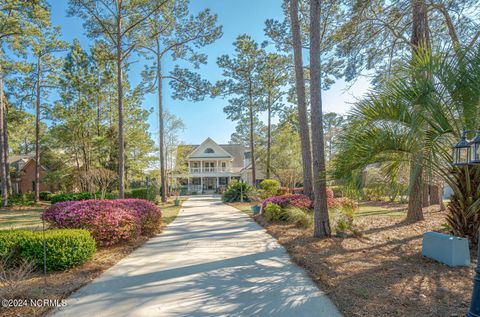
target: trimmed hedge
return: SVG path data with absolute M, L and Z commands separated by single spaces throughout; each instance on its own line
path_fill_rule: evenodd
M 46 250 L 46 265 L 48 271 L 59 270 L 64 270 L 84 263 L 92 257 L 96 251 L 96 246 L 95 241 L 87 230 L 75 229 L 52 229 L 45 232 Z M 24 230 L 8 230 L 0 232 L 0 258 L 4 259 L 8 258 L 8 262 L 14 265 L 23 259 L 33 263 L 36 269 L 43 270 L 43 231 L 36 232 Z
M 47 201 L 51 200 L 50 199 L 50 195 L 51 197 L 52 193 L 48 191 L 43 191 L 39 193 L 39 196 L 40 200 Z
M 143 199 L 153 201 L 155 201 L 157 195 L 156 194 L 156 189 L 153 187 L 149 187 L 148 189 L 146 188 L 135 188 L 125 192 L 125 198 L 139 199 Z
M 98 198 L 101 196 L 100 193 L 94 194 L 95 193 L 85 192 L 80 192 L 78 193 L 67 193 L 53 194 L 49 196 L 49 199 L 52 204 L 55 204 L 60 202 L 75 201 L 91 200 L 92 199 Z M 108 199 L 116 199 L 115 195 L 111 193 L 107 193 L 105 198 Z

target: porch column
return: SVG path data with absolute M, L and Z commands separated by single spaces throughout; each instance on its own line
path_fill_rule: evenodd
M 231 181 L 231 176 L 228 176 L 228 184 L 226 185 L 229 185 Z
M 218 190 L 219 186 L 219 178 L 217 175 L 216 180 L 216 187 Z
M 200 160 L 200 172 L 203 173 L 203 160 Z
M 218 172 L 220 171 L 219 166 L 219 162 L 220 161 L 216 160 L 216 165 L 215 169 L 216 167 L 215 171 Z M 217 188 L 218 186 L 218 176 L 217 178 Z
M 203 193 L 203 176 L 201 176 L 200 178 L 201 180 L 201 182 L 200 187 L 201 185 L 200 193 Z

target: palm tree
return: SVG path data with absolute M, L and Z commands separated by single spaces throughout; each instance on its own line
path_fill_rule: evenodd
M 398 74 L 377 91 L 373 92 L 356 106 L 352 114 L 353 119 L 339 139 L 340 152 L 334 162 L 336 177 L 352 176 L 369 164 L 379 162 L 383 164 L 383 171 L 387 174 L 392 174 L 400 168 L 410 166 L 411 171 L 424 170 L 423 184 L 428 175 L 439 178 L 446 182 L 454 191 L 447 221 L 455 235 L 474 237 L 479 226 L 478 213 L 480 206 L 480 186 L 472 178 L 478 179 L 480 172 L 477 167 L 451 168 L 451 147 L 460 137 L 463 128 L 473 129 L 479 127 L 480 101 L 480 92 L 478 88 L 480 81 L 480 45 L 469 51 L 456 55 L 440 54 L 434 57 L 429 54 L 419 55 Z M 410 178 L 410 192 L 418 190 L 416 178 Z M 430 74 L 411 80 L 412 72 L 422 72 Z

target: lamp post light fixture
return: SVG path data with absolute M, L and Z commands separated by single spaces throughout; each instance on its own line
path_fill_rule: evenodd
M 480 130 L 464 130 L 460 140 L 457 144 L 453 146 L 453 166 L 476 165 L 480 165 Z M 480 244 L 478 246 L 476 274 L 475 274 L 470 307 L 467 317 L 480 317 Z M 476 133 L 474 140 L 467 140 L 467 133 Z

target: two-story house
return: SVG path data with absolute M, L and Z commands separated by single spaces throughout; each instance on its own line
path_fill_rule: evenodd
M 178 173 L 174 175 L 174 181 L 176 185 L 180 185 L 187 188 L 188 194 L 205 194 L 222 192 L 233 179 L 242 180 L 253 185 L 249 152 L 243 145 L 237 144 L 218 144 L 210 138 L 207 138 L 201 145 L 183 145 L 184 148 L 188 147 L 190 151 L 183 159 L 182 164 L 184 164 L 182 173 Z M 263 175 L 257 171 L 257 183 L 263 179 Z

